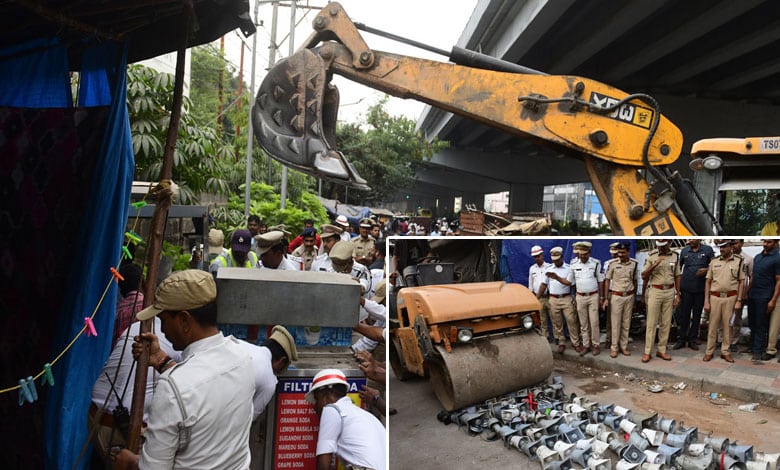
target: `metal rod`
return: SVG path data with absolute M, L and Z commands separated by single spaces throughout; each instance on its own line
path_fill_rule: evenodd
M 383 37 L 431 52 L 447 57 L 451 56 L 449 52 L 411 39 L 406 38 L 387 32 L 370 27 L 362 23 L 356 22 L 354 24 L 357 29 Z
M 246 163 L 244 205 L 244 219 L 246 220 L 250 214 L 249 213 L 251 189 L 253 146 L 253 139 L 254 137 L 252 119 L 252 105 L 254 98 L 255 81 L 257 54 L 256 55 L 257 39 L 257 32 L 253 36 L 252 49 L 251 72 L 249 95 L 247 135 Z M 257 25 L 258 19 L 259 2 L 255 1 L 254 24 Z
M 296 1 L 292 0 L 290 7 L 291 11 L 289 38 L 288 47 L 289 51 L 288 56 L 290 57 L 295 53 L 294 42 L 296 11 Z M 285 210 L 286 206 L 288 175 L 288 169 L 286 165 L 282 166 L 280 193 L 280 210 Z

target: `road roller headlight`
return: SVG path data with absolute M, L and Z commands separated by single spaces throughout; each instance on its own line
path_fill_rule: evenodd
M 473 330 L 470 328 L 459 328 L 457 332 L 457 338 L 458 342 L 469 342 L 472 340 L 473 336 Z
M 534 324 L 534 321 L 532 316 L 531 315 L 527 315 L 522 318 L 522 324 L 525 329 L 529 329 L 533 328 Z

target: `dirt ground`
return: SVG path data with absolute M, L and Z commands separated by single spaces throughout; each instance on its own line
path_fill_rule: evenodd
M 675 384 L 660 383 L 665 390 L 659 393 L 650 392 L 647 386 L 654 385 L 655 381 L 647 381 L 640 377 L 629 377 L 585 367 L 570 362 L 556 361 L 554 374 L 563 376 L 567 392 L 585 395 L 603 404 L 614 403 L 630 409 L 637 413 L 646 414 L 657 412 L 662 416 L 675 419 L 679 425 L 682 420 L 686 427 L 694 426 L 698 427 L 700 440 L 709 433 L 719 437 L 729 437 L 730 441 L 736 440 L 740 443 L 754 445 L 755 449 L 773 453 L 780 452 L 780 410 L 760 405 L 756 407 L 754 412 L 739 411 L 737 406 L 746 404 L 742 401 L 721 397 L 713 398 L 708 394 L 690 390 L 687 386 L 681 391 L 672 389 Z
M 661 415 L 698 428 L 700 441 L 709 433 L 717 437 L 726 437 L 741 444 L 754 446 L 755 451 L 774 453 L 780 452 L 780 410 L 759 405 L 753 413 L 737 410 L 744 402 L 718 397 L 711 399 L 709 395 L 693 391 L 688 387 L 680 391 L 672 389 L 673 384 L 661 383 L 665 390 L 659 393 L 652 393 L 646 389 L 651 384 L 638 377 L 625 377 L 563 361 L 556 361 L 553 375 L 561 376 L 567 394 L 575 393 L 604 404 L 613 403 L 630 409 L 636 414 L 649 414 L 657 410 Z M 539 468 L 539 464 L 528 460 L 525 455 L 513 449 L 506 448 L 499 442 L 486 442 L 451 425 L 445 426 L 435 418 L 441 408 L 429 383 L 421 378 L 401 383 L 390 374 L 390 405 L 398 409 L 398 413 L 388 419 L 390 438 L 390 468 L 397 469 L 445 467 L 449 469 L 500 468 L 504 466 L 526 469 Z

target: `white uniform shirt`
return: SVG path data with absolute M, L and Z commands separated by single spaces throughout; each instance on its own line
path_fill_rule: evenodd
M 106 403 L 105 412 L 110 414 L 117 405 L 116 396 L 110 387 L 113 381 L 116 392 L 122 399 L 123 405 L 130 411 L 133 398 L 133 391 L 135 380 L 135 362 L 132 356 L 132 350 L 133 338 L 140 333 L 140 322 L 133 322 L 119 337 L 92 389 L 92 401 L 98 408 L 102 408 Z M 158 317 L 154 317 L 153 331 L 157 334 L 161 350 L 176 362 L 181 361 L 181 354 L 173 349 L 172 345 L 160 330 L 161 323 Z M 159 375 L 154 369 L 147 372 L 146 397 L 144 403 L 144 413 L 143 420 L 147 421 L 155 385 Z M 106 376 L 106 372 L 111 379 L 111 383 Z M 129 336 L 125 347 L 125 338 Z
M 552 266 L 551 263 L 543 262 L 540 267 L 535 261 L 529 269 L 528 282 L 529 289 L 535 294 L 537 294 L 540 286 L 545 278 L 544 274 L 549 267 Z
M 590 257 L 587 262 L 583 263 L 580 259 L 577 259 L 570 264 L 570 271 L 567 280 L 576 284 L 576 291 L 582 293 L 587 293 L 598 292 L 599 288 L 599 282 L 603 282 L 604 278 L 604 274 L 601 268 L 601 262 L 597 259 Z
M 249 434 L 252 418 L 252 400 L 255 388 L 251 358 L 234 337 L 225 338 L 221 332 L 188 345 L 182 353 L 182 361 L 166 371 L 159 378 L 152 402 L 146 435 L 139 463 L 139 468 L 210 469 L 220 468 L 248 468 L 250 463 Z M 187 434 L 178 430 L 178 424 L 183 424 L 189 431 L 189 443 L 185 449 L 179 451 L 180 437 L 184 438 Z M 185 420 L 174 390 L 178 390 L 187 417 Z
M 270 350 L 264 346 L 258 346 L 246 341 L 240 340 L 239 342 L 251 356 L 254 373 L 254 380 L 255 388 L 253 400 L 253 420 L 257 418 L 264 410 L 275 394 L 278 380 L 273 371 L 272 364 L 272 355 Z
M 300 264 L 294 261 L 287 257 L 284 257 L 276 268 L 270 268 L 263 266 L 261 261 L 258 261 L 258 267 L 264 269 L 290 270 L 293 271 L 300 271 Z
M 333 272 L 331 261 L 327 253 L 322 253 L 313 261 L 311 267 L 310 271 L 316 271 Z
M 350 233 L 345 230 L 338 236 L 340 236 L 340 240 L 345 241 L 351 241 L 352 237 Z
M 372 282 L 372 275 L 370 271 L 366 266 L 354 261 L 353 266 L 350 276 L 358 280 L 363 288 L 363 296 L 370 299 L 370 293 L 373 289 Z
M 361 321 L 366 318 L 370 318 L 375 321 L 373 326 L 382 327 L 386 326 L 385 306 L 370 300 L 366 299 L 364 305 L 360 309 L 360 319 Z M 360 337 L 352 346 L 352 351 L 372 351 L 380 344 L 376 341 L 365 337 Z
M 316 451 L 316 455 L 334 453 L 349 464 L 366 467 L 376 470 L 384 470 L 386 457 L 385 444 L 385 437 L 386 431 L 378 419 L 368 412 L 355 405 L 349 397 L 343 397 L 335 403 L 339 410 L 331 406 L 324 406 L 321 416 Z
M 542 283 L 548 285 L 547 291 L 553 295 L 561 295 L 570 294 L 571 292 L 570 286 L 565 285 L 554 279 L 549 278 L 545 275 L 542 279 Z M 564 263 L 558 268 L 553 262 L 544 273 L 553 272 L 563 279 L 567 279 L 570 271 L 569 263 Z

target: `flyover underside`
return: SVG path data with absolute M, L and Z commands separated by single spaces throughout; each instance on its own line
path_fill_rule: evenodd
M 505 132 L 496 130 L 456 116 L 450 116 L 451 121 L 444 127 L 451 129 L 450 136 L 458 136 L 452 143 L 452 147 L 437 153 L 417 174 L 419 183 L 430 185 L 431 197 L 443 199 L 459 193 L 476 193 L 487 194 L 510 190 L 510 200 L 515 199 L 512 192 L 523 191 L 523 199 L 541 201 L 544 186 L 589 181 L 584 166 L 579 159 L 563 155 L 545 147 L 522 140 Z M 673 167 L 687 177 L 693 178 L 688 166 L 690 145 L 697 140 L 710 137 L 738 137 L 780 134 L 780 110 L 773 106 L 697 98 L 684 98 L 673 96 L 656 96 L 660 103 L 662 112 L 681 128 L 685 138 L 684 153 Z M 458 148 L 459 143 L 465 138 L 473 148 Z M 538 208 L 528 206 L 514 209 L 528 211 L 541 210 L 540 202 Z M 527 198 L 529 191 L 539 191 L 538 197 Z M 442 188 L 441 192 L 435 193 L 434 188 Z

